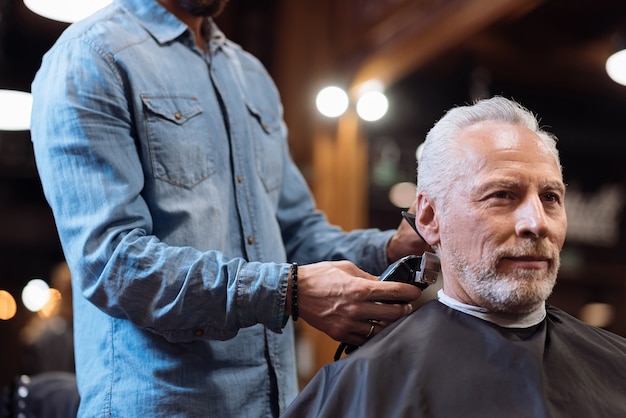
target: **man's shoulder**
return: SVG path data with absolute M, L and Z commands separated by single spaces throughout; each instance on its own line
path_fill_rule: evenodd
M 546 310 L 548 319 L 553 325 L 551 332 L 559 333 L 564 338 L 575 338 L 584 341 L 594 342 L 595 341 L 615 347 L 626 355 L 626 338 L 620 335 L 614 333 L 608 330 L 591 325 L 556 307 L 551 305 L 546 305 Z
M 84 43 L 89 45 L 94 49 L 102 53 L 114 53 L 121 50 L 130 45 L 134 45 L 142 42 L 151 37 L 150 34 L 143 28 L 138 20 L 130 14 L 115 8 L 106 8 L 80 21 L 71 24 L 61 35 L 57 40 L 55 45 L 60 45 L 68 43 Z
M 465 317 L 466 315 L 453 310 L 436 300 L 432 300 L 427 302 L 411 314 L 404 317 L 395 322 L 376 335 L 363 346 L 353 353 L 350 357 L 359 358 L 371 358 L 378 359 L 380 351 L 400 356 L 407 355 L 406 351 L 413 353 L 415 347 L 429 347 L 443 335 L 456 334 L 458 316 Z

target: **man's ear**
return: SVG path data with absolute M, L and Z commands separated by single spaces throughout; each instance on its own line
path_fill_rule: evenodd
M 429 245 L 433 246 L 439 244 L 440 240 L 438 218 L 436 215 L 436 208 L 433 201 L 426 195 L 422 192 L 420 192 L 417 197 L 416 212 L 416 226 L 419 232 Z

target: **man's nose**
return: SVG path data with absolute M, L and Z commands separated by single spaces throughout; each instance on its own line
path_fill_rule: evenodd
M 519 237 L 528 237 L 530 236 L 539 238 L 547 236 L 548 230 L 548 220 L 544 206 L 539 196 L 534 196 L 528 198 L 521 202 L 517 209 L 515 214 L 516 220 L 516 232 Z

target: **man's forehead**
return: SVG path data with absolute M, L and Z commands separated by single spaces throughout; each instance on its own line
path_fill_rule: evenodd
M 536 133 L 524 126 L 507 122 L 491 120 L 487 120 L 472 124 L 462 129 L 459 133 L 463 140 L 462 142 L 469 141 L 485 141 L 498 148 L 513 148 L 519 145 L 522 139 L 526 140 L 533 139 L 541 143 L 541 139 Z
M 505 151 L 517 152 L 522 151 L 528 154 L 528 159 L 542 158 L 548 155 L 558 165 L 556 157 L 539 135 L 530 129 L 523 126 L 499 121 L 482 121 L 463 128 L 458 134 L 458 139 L 457 143 L 460 149 L 469 153 L 473 153 L 477 156 L 490 156 L 493 151 L 507 152 Z M 506 153 L 501 155 L 506 157 Z
M 498 121 L 485 121 L 468 126 L 459 132 L 457 163 L 462 175 L 470 176 L 475 178 L 481 173 L 489 177 L 498 176 L 505 178 L 514 178 L 523 173 L 529 173 L 541 177 L 534 180 L 546 183 L 560 181 L 562 176 L 557 157 L 536 133 L 526 127 Z

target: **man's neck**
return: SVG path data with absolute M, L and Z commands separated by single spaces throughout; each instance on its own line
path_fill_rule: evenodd
M 182 9 L 175 0 L 157 0 L 160 4 L 178 18 L 182 22 L 187 25 L 193 34 L 196 44 L 201 50 L 206 49 L 202 35 L 203 16 L 195 16 Z

